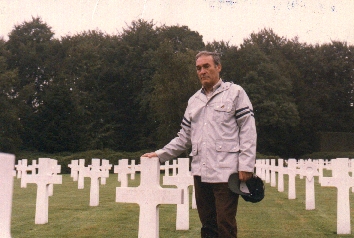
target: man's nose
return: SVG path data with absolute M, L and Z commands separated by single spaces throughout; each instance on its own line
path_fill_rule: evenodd
M 205 74 L 206 73 L 206 69 L 205 68 L 201 68 L 200 73 L 201 74 Z

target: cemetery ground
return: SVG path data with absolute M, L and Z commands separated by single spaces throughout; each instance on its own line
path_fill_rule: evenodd
M 73 181 L 69 174 L 64 174 L 62 184 L 54 184 L 54 194 L 49 199 L 49 223 L 40 225 L 35 225 L 36 189 L 36 184 L 28 184 L 26 188 L 20 188 L 20 179 L 14 178 L 13 204 L 11 230 L 13 238 L 37 237 L 35 238 L 61 237 L 125 237 L 129 238 L 138 237 L 139 206 L 135 204 L 115 202 L 116 187 L 121 186 L 117 179 L 117 174 L 111 174 L 107 181 L 106 185 L 100 185 L 100 197 L 99 206 L 93 207 L 89 206 L 90 194 L 90 179 L 85 177 L 85 188 L 81 190 L 78 189 L 77 181 Z M 296 199 L 289 200 L 287 190 L 287 176 L 284 176 L 284 192 L 278 192 L 276 187 L 272 187 L 266 182 L 266 197 L 260 202 L 255 204 L 247 202 L 240 198 L 237 217 L 238 223 L 238 237 L 277 237 L 281 238 L 288 237 L 294 238 L 301 237 L 354 237 L 354 235 L 336 235 L 336 209 L 337 193 L 336 188 L 328 187 L 321 187 L 318 181 L 318 177 L 315 178 L 315 197 L 316 209 L 310 211 L 305 209 L 305 179 L 296 178 Z M 200 237 L 200 225 L 197 210 L 190 209 L 190 229 L 186 231 L 176 231 L 176 205 L 160 205 L 159 220 L 159 233 L 161 238 L 189 238 Z M 137 173 L 134 181 L 129 179 L 129 187 L 139 186 L 140 174 Z M 354 199 L 354 193 L 350 193 L 351 209 L 353 215 Z M 354 219 L 351 219 L 351 226 L 354 227 Z M 160 176 L 162 181 L 163 171 Z M 174 187 L 166 186 L 161 187 Z

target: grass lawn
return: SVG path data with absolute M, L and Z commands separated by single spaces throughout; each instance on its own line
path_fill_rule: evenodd
M 116 174 L 110 174 L 106 185 L 100 185 L 100 204 L 96 207 L 89 207 L 89 196 L 90 180 L 86 177 L 84 190 L 78 190 L 77 185 L 68 174 L 64 174 L 62 185 L 54 185 L 54 195 L 49 198 L 49 223 L 42 225 L 35 225 L 36 184 L 28 184 L 26 188 L 20 188 L 20 179 L 15 178 L 14 185 L 12 220 L 12 238 L 18 238 L 33 237 L 37 238 L 64 237 L 113 237 L 126 238 L 138 237 L 139 206 L 137 204 L 115 203 L 115 188 L 120 186 Z M 337 193 L 335 188 L 325 187 L 320 187 L 317 177 L 315 181 L 316 209 L 311 211 L 305 211 L 305 179 L 296 178 L 296 186 L 297 198 L 293 200 L 287 199 L 287 176 L 285 176 L 285 192 L 279 193 L 276 188 L 266 184 L 266 197 L 259 203 L 255 204 L 247 202 L 240 198 L 237 217 L 239 237 L 251 238 L 256 237 L 277 237 L 281 238 L 288 237 L 294 238 L 315 237 L 321 238 L 326 237 L 354 237 L 354 235 L 336 235 L 336 208 Z M 190 210 L 190 229 L 186 231 L 176 231 L 176 205 L 160 205 L 160 220 L 159 233 L 161 238 L 189 238 L 200 237 L 200 222 L 196 210 Z M 137 173 L 135 180 L 129 180 L 129 186 L 138 186 L 140 177 Z M 350 193 L 351 213 L 353 215 L 354 201 L 354 194 Z M 351 222 L 353 228 L 354 219 Z

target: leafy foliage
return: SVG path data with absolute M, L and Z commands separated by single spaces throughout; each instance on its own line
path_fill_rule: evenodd
M 258 151 L 263 154 L 293 157 L 316 151 L 316 135 L 320 132 L 354 132 L 353 80 L 354 68 L 353 46 L 340 42 L 315 46 L 299 43 L 297 38 L 290 40 L 278 36 L 270 29 L 264 29 L 257 33 L 253 33 L 238 47 L 222 41 L 204 44 L 202 36 L 186 26 L 157 26 L 151 21 L 135 20 L 117 35 L 108 35 L 98 31 L 89 31 L 55 40 L 50 27 L 38 17 L 15 26 L 7 41 L 0 40 L 0 109 L 4 112 L 0 116 L 0 150 L 7 152 L 26 149 L 48 152 L 71 152 L 108 149 L 122 151 L 154 150 L 168 142 L 178 132 L 188 98 L 200 87 L 194 68 L 195 54 L 202 49 L 220 52 L 222 56 L 222 80 L 234 82 L 244 87 L 254 106 L 258 135 Z
M 159 146 L 162 146 L 171 140 L 171 135 L 174 135 L 180 128 L 180 124 L 182 120 L 185 109 L 187 105 L 188 98 L 191 97 L 200 86 L 195 72 L 194 59 L 196 52 L 188 49 L 186 53 L 175 51 L 173 46 L 169 41 L 164 41 L 156 52 L 154 57 L 156 66 L 156 72 L 152 80 L 153 90 L 150 97 L 150 106 L 152 110 L 153 118 L 158 122 L 157 131 L 157 137 L 159 142 Z

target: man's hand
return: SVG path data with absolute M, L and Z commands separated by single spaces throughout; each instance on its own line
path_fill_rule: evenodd
M 253 177 L 253 172 L 251 172 L 239 171 L 239 180 L 245 182 Z
M 142 157 L 146 157 L 150 158 L 154 157 L 158 157 L 156 153 L 154 152 L 149 152 L 151 153 L 146 153 L 141 156 Z

